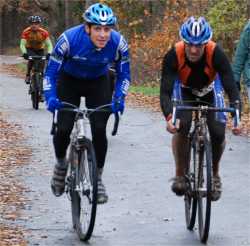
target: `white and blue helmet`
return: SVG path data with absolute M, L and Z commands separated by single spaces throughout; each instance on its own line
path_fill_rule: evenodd
M 27 20 L 29 24 L 30 22 L 30 24 L 37 23 L 41 23 L 42 22 L 42 18 L 41 17 L 36 15 L 31 15 L 33 16 L 29 16 Z
M 213 33 L 211 27 L 204 17 L 199 17 L 197 20 L 196 18 L 192 16 L 185 21 L 181 27 L 179 33 L 181 39 L 186 43 L 190 44 L 199 45 L 207 43 L 212 37 Z
M 84 20 L 88 23 L 91 24 L 106 26 L 115 25 L 117 20 L 113 13 L 112 9 L 106 5 L 100 3 L 96 3 L 96 4 L 91 5 L 85 12 L 83 15 Z

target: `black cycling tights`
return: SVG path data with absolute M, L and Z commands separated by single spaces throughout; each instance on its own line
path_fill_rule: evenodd
M 30 56 L 42 56 L 44 55 L 44 51 L 43 49 L 37 50 L 27 48 L 27 54 Z M 30 60 L 29 59 L 27 66 L 27 75 L 30 75 L 31 70 L 33 66 L 34 61 Z M 42 59 L 39 63 L 39 71 L 43 73 L 44 68 L 45 64 L 45 61 L 43 60 Z
M 85 103 L 88 108 L 95 108 L 101 105 L 107 104 L 111 102 L 112 94 L 111 84 L 108 75 L 103 76 L 93 80 L 81 80 L 74 78 L 66 73 L 62 73 L 58 81 L 57 87 L 57 91 L 58 97 L 61 101 L 65 101 L 73 104 L 79 106 L 81 97 L 85 97 Z M 92 139 L 96 155 L 97 163 L 98 167 L 101 168 L 104 166 L 107 149 L 107 143 L 106 130 L 107 122 L 109 118 L 110 114 L 109 112 L 98 112 L 92 114 L 90 118 L 91 129 L 92 133 Z M 66 154 L 66 151 L 70 141 L 70 135 L 73 128 L 74 120 L 74 113 L 68 112 L 59 112 L 57 121 L 58 125 L 57 130 L 54 136 L 53 140 L 55 152 L 57 158 L 64 158 Z

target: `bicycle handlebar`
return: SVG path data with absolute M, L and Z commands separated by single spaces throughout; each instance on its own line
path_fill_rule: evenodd
M 76 113 L 84 115 L 88 117 L 93 113 L 96 112 L 111 112 L 111 109 L 107 110 L 104 109 L 107 108 L 111 106 L 111 104 L 108 104 L 102 105 L 94 109 L 81 109 L 75 105 L 67 102 L 62 102 L 62 107 L 57 111 L 67 111 Z M 117 134 L 119 123 L 119 114 L 118 112 L 114 114 L 115 118 L 114 126 L 112 132 L 111 131 L 112 136 L 115 136 Z M 51 134 L 53 135 L 55 131 L 55 124 L 56 126 L 55 117 L 56 119 L 55 115 L 57 114 L 56 112 L 53 116 L 53 121 L 52 125 Z
M 26 60 L 47 60 L 47 56 L 45 55 L 40 55 L 42 56 L 38 55 L 29 55 L 27 59 L 26 59 L 22 56 L 20 56 Z
M 46 60 L 47 58 L 47 57 L 43 55 L 44 56 L 34 55 L 30 55 L 29 57 L 28 55 L 28 60 Z
M 173 100 L 173 105 L 172 124 L 175 125 L 176 125 L 176 115 L 177 111 L 190 111 L 213 112 L 226 112 L 233 113 L 235 114 L 234 119 L 234 127 L 238 127 L 240 123 L 240 119 L 239 102 L 237 102 L 235 103 L 235 107 L 213 107 L 205 105 L 194 106 L 182 105 L 178 105 L 179 102 L 177 100 Z

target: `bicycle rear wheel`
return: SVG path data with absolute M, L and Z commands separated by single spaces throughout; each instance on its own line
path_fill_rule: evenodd
M 78 164 L 75 170 L 75 188 L 72 192 L 71 198 L 72 208 L 72 217 L 73 225 L 76 230 L 80 240 L 87 241 L 91 237 L 94 227 L 96 214 L 97 204 L 97 171 L 96 160 L 93 146 L 91 141 L 85 138 L 81 144 L 83 146 L 78 152 Z
M 211 207 L 211 191 L 212 187 L 211 178 L 212 169 L 211 171 L 212 162 L 211 143 L 207 140 L 206 140 L 202 149 L 200 153 L 199 163 L 199 167 L 198 190 L 198 213 L 199 231 L 200 239 L 202 243 L 206 243 L 206 242 L 208 238 L 210 225 Z
M 196 180 L 196 170 L 198 157 L 197 153 L 197 149 L 195 143 L 193 143 L 191 147 L 190 154 L 190 163 L 186 170 L 186 176 L 188 180 L 189 186 L 188 190 L 185 195 L 184 197 L 185 209 L 185 213 L 186 223 L 187 229 L 192 230 L 195 224 L 197 207 L 197 199 L 195 194 Z
M 36 110 L 38 110 L 39 106 L 39 91 L 38 84 L 37 84 L 39 81 L 39 75 L 37 74 L 33 74 L 31 82 L 32 83 L 31 86 L 31 95 L 32 107 Z

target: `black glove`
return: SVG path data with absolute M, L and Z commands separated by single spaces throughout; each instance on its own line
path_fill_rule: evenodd
M 241 85 L 239 81 L 236 81 L 236 82 L 237 87 L 240 93 L 241 90 Z
M 27 60 L 29 56 L 27 55 L 29 54 L 25 53 L 23 54 L 23 58 Z
M 46 55 L 46 60 L 49 60 L 51 54 L 49 53 L 47 54 Z

